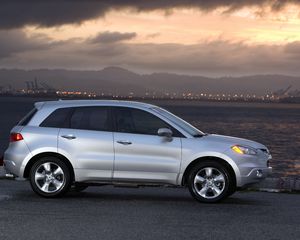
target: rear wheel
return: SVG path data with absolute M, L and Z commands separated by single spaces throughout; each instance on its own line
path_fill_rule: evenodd
M 211 203 L 220 201 L 227 197 L 231 192 L 234 186 L 233 185 L 232 177 L 230 176 L 230 172 L 221 164 L 217 162 L 211 161 L 207 161 L 205 162 L 201 162 L 194 167 L 191 171 L 188 178 L 188 184 L 189 190 L 192 196 L 197 200 L 201 202 Z
M 41 196 L 46 197 L 56 197 L 61 196 L 69 190 L 71 181 L 70 172 L 68 168 L 65 163 L 61 160 L 57 158 L 53 157 L 45 157 L 38 160 L 32 167 L 30 171 L 30 180 L 31 186 L 34 192 Z

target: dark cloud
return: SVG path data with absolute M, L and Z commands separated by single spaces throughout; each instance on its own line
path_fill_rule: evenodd
M 2 0 L 0 4 L 0 28 L 5 29 L 22 27 L 26 25 L 51 26 L 58 26 L 64 24 L 77 24 L 93 18 L 104 16 L 107 11 L 114 9 L 131 9 L 137 11 L 148 11 L 160 9 L 165 10 L 168 14 L 172 8 L 198 8 L 208 12 L 218 7 L 223 7 L 227 8 L 227 12 L 236 10 L 246 6 L 251 6 L 255 5 L 260 7 L 269 6 L 276 12 L 289 3 L 300 4 L 300 0 L 222 0 L 150 0 L 146 1 L 136 0 L 83 0 L 13 0 Z
M 19 0 L 2 0 L 0 4 L 0 28 L 15 28 L 22 27 L 26 25 L 36 25 L 49 27 L 52 26 L 58 26 L 62 24 L 73 23 L 79 23 L 85 20 L 91 19 L 104 14 L 104 12 L 108 10 L 108 6 L 102 1 L 91 1 L 51 0 L 25 0 L 27 1 Z
M 99 43 L 113 43 L 122 41 L 126 40 L 130 40 L 136 37 L 138 35 L 134 32 L 128 32 L 124 33 L 118 32 L 113 32 L 105 31 L 107 32 L 103 32 L 99 33 L 96 37 L 86 40 L 90 43 L 94 43 L 92 44 Z

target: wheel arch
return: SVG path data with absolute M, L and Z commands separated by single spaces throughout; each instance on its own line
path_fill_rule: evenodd
M 184 186 L 187 184 L 187 180 L 190 172 L 193 168 L 196 165 L 200 162 L 210 161 L 214 161 L 219 163 L 223 165 L 229 172 L 235 187 L 237 186 L 237 178 L 236 173 L 234 169 L 230 163 L 224 159 L 219 157 L 211 156 L 206 156 L 204 157 L 200 157 L 192 161 L 186 168 L 183 174 L 182 180 L 181 181 L 181 185 Z
M 44 157 L 55 157 L 61 160 L 66 164 L 70 171 L 71 176 L 71 180 L 72 182 L 75 181 L 75 175 L 73 166 L 69 160 L 64 156 L 61 154 L 54 152 L 42 152 L 44 153 L 40 153 L 34 156 L 28 161 L 24 170 L 23 178 L 28 178 L 29 176 L 30 170 L 33 165 L 40 159 Z

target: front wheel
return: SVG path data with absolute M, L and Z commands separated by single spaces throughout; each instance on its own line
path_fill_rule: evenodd
M 41 196 L 46 197 L 56 197 L 61 196 L 69 190 L 71 181 L 70 172 L 68 168 L 64 162 L 57 158 L 53 157 L 45 157 L 38 160 L 32 167 L 30 173 L 30 180 L 31 186 L 34 192 Z
M 201 162 L 194 167 L 191 171 L 189 175 L 188 182 L 188 187 L 191 194 L 195 199 L 201 202 L 212 203 L 220 201 L 227 197 L 229 195 L 230 191 L 233 187 L 233 182 L 229 171 L 223 165 L 216 162 L 210 161 L 211 162 Z

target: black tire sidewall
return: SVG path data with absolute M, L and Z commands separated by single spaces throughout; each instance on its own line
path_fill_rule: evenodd
M 34 192 L 41 196 L 50 198 L 59 197 L 63 195 L 69 190 L 71 181 L 70 171 L 66 164 L 61 160 L 59 158 L 53 157 L 43 157 L 34 163 L 30 170 L 30 183 L 32 188 Z M 51 193 L 46 193 L 39 189 L 35 182 L 35 175 L 36 169 L 42 164 L 47 162 L 52 162 L 56 164 L 60 167 L 61 167 L 64 173 L 65 183 L 64 181 L 64 186 L 59 190 L 55 192 Z
M 229 171 L 222 164 L 212 161 L 211 162 L 207 161 L 205 162 L 201 162 L 196 165 L 190 172 L 189 176 L 188 177 L 188 187 L 191 194 L 194 198 L 200 202 L 209 203 L 219 202 L 220 201 L 227 197 L 232 184 L 231 177 Z M 195 175 L 202 169 L 207 167 L 210 167 L 215 168 L 220 171 L 224 175 L 225 179 L 225 187 L 222 193 L 218 196 L 217 197 L 208 199 L 203 197 L 198 194 L 194 186 L 194 181 Z

